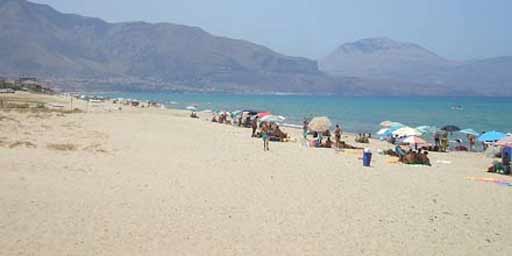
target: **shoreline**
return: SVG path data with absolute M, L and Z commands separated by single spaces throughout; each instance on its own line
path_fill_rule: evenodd
M 194 104 L 199 105 L 199 110 L 210 109 L 221 111 L 252 108 L 274 112 L 289 117 L 287 123 L 301 125 L 303 117 L 324 116 L 329 116 L 333 122 L 342 124 L 346 130 L 355 133 L 375 133 L 379 128 L 379 123 L 389 119 L 414 126 L 431 125 L 439 127 L 449 124 L 454 124 L 464 128 L 473 128 L 478 131 L 497 130 L 509 132 L 512 128 L 506 118 L 502 120 L 488 119 L 487 113 L 495 108 L 481 109 L 469 100 L 461 102 L 456 99 L 469 99 L 464 97 L 460 98 L 454 98 L 453 102 L 447 99 L 453 99 L 449 97 L 442 101 L 446 106 L 441 105 L 433 110 L 429 105 L 438 104 L 435 97 L 418 97 L 422 100 L 407 111 L 404 109 L 397 112 L 397 107 L 409 107 L 408 97 L 360 97 L 356 98 L 350 97 L 323 97 L 321 101 L 314 101 L 315 97 L 297 96 L 272 96 L 267 100 L 259 96 L 255 97 L 241 95 L 219 94 L 151 94 L 128 93 L 128 94 L 110 94 L 106 96 L 142 98 L 163 103 L 173 108 L 181 109 Z M 383 108 L 374 100 L 378 98 L 384 100 L 382 104 L 392 103 L 390 105 L 399 104 L 394 108 Z M 449 108 L 454 105 L 467 105 L 465 111 L 454 111 Z M 359 108 L 359 99 L 370 107 L 359 110 L 353 108 Z M 296 101 L 304 99 L 308 105 L 299 105 Z M 488 120 L 477 123 L 468 121 L 477 119 Z M 286 108 L 278 104 L 281 100 L 286 104 Z M 341 105 L 337 105 L 338 99 L 342 99 Z M 497 99 L 499 105 L 503 99 Z M 490 104 L 488 101 L 478 104 Z M 402 99 L 396 103 L 395 99 Z

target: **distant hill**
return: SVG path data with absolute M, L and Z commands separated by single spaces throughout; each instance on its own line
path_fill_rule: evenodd
M 422 79 L 426 72 L 450 67 L 456 64 L 447 60 L 416 44 L 399 42 L 386 38 L 371 38 L 361 40 L 356 42 L 344 44 L 337 49 L 327 57 L 320 61 L 320 68 L 324 71 L 334 75 L 353 76 L 376 79 L 391 79 L 404 78 L 408 80 Z
M 166 23 L 150 24 L 141 22 L 127 23 L 108 23 L 99 19 L 60 13 L 46 5 L 37 4 L 22 0 L 0 0 L 0 71 L 6 74 L 17 73 L 43 77 L 99 79 L 119 78 L 158 82 L 162 84 L 169 83 L 180 85 L 201 87 L 212 86 L 245 90 L 307 91 L 318 85 L 319 89 L 334 88 L 334 82 L 320 72 L 315 61 L 304 58 L 284 56 L 265 47 L 241 40 L 236 40 L 212 35 L 199 28 Z
M 398 84 L 403 83 L 417 84 L 416 88 L 427 86 L 456 95 L 512 95 L 512 73 L 507 71 L 512 69 L 512 57 L 503 57 L 466 62 L 447 60 L 428 50 L 416 44 L 399 42 L 386 38 L 369 38 L 354 42 L 344 44 L 319 62 L 321 70 L 334 76 L 351 77 L 357 77 L 369 80 L 385 81 Z M 508 91 L 504 92 L 505 87 Z

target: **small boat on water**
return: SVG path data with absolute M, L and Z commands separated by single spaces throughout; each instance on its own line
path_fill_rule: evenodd
M 463 105 L 455 105 L 450 107 L 452 108 L 450 109 L 457 111 L 462 111 L 465 109 L 461 106 Z

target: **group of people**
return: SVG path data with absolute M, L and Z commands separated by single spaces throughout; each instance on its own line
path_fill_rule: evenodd
M 232 124 L 231 120 L 228 119 L 228 115 L 226 113 L 222 113 L 218 115 L 218 117 L 215 115 L 213 116 L 211 121 L 214 122 L 222 124 Z
M 509 151 L 503 150 L 503 152 L 501 154 L 501 162 L 496 162 L 491 165 L 488 169 L 488 172 L 492 172 L 504 174 L 511 174 L 511 162 L 510 164 L 511 159 L 511 155 Z
M 309 122 L 305 119 L 303 123 L 303 137 L 306 142 L 308 142 L 308 145 L 312 147 L 323 148 L 327 148 L 350 149 L 361 149 L 363 148 L 353 146 L 348 144 L 344 141 L 342 141 L 342 137 L 343 131 L 339 124 L 336 125 L 334 131 L 326 130 L 322 132 L 314 131 L 310 131 L 309 126 Z M 308 135 L 312 135 L 313 139 L 311 140 L 308 139 Z M 334 142 L 331 138 L 334 133 Z
M 420 150 L 416 150 L 410 149 L 407 151 L 403 150 L 400 145 L 395 146 L 395 151 L 390 154 L 397 156 L 398 156 L 400 162 L 404 163 L 405 164 L 409 164 L 426 165 L 431 166 L 431 163 L 429 158 L 428 157 L 428 151 L 419 149 Z
M 449 147 L 449 142 L 448 133 L 446 132 L 442 133 L 435 133 L 434 136 L 434 146 L 433 151 L 443 152 L 447 152 Z
M 369 143 L 369 139 L 371 138 L 371 133 L 365 134 L 367 133 L 359 133 L 357 137 L 355 139 L 356 142 L 361 143 Z
M 269 141 L 284 142 L 288 140 L 288 134 L 283 132 L 278 124 L 273 122 L 265 122 L 267 121 L 259 122 L 259 117 L 254 117 L 251 121 L 252 137 L 262 138 L 264 143 L 264 151 L 269 151 Z
M 445 133 L 435 133 L 434 136 L 434 145 L 432 149 L 432 151 L 441 152 L 447 152 L 449 148 L 449 141 L 448 132 L 443 132 Z M 457 144 L 454 148 L 455 151 L 475 151 L 476 149 L 476 145 L 477 139 L 475 135 L 469 134 L 468 133 L 467 138 L 469 148 L 463 145 L 463 141 L 460 139 L 456 140 Z M 484 144 L 484 148 L 485 150 L 485 146 Z

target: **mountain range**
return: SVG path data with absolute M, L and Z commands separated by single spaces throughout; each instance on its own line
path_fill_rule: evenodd
M 353 76 L 365 79 L 402 83 L 407 83 L 432 86 L 442 91 L 448 91 L 452 94 L 473 95 L 511 95 L 512 83 L 512 73 L 508 72 L 512 69 L 512 57 L 502 57 L 468 61 L 458 61 L 448 60 L 416 44 L 399 42 L 386 38 L 369 38 L 342 45 L 329 55 L 320 61 L 320 69 L 333 76 Z
M 318 62 L 307 58 L 286 56 L 263 46 L 246 41 L 212 35 L 200 28 L 168 23 L 158 23 L 154 24 L 142 22 L 109 23 L 100 19 L 59 12 L 49 6 L 22 0 L 0 0 L 0 75 L 9 76 L 14 75 L 35 76 L 51 81 L 53 85 L 65 90 L 174 90 L 221 91 L 251 93 L 272 92 L 301 93 L 320 93 L 350 95 L 502 95 L 505 88 L 509 89 L 506 93 L 510 95 L 512 58 L 506 57 L 466 62 L 449 61 L 415 44 L 401 43 L 385 38 L 371 38 L 343 45 L 328 56 Z

